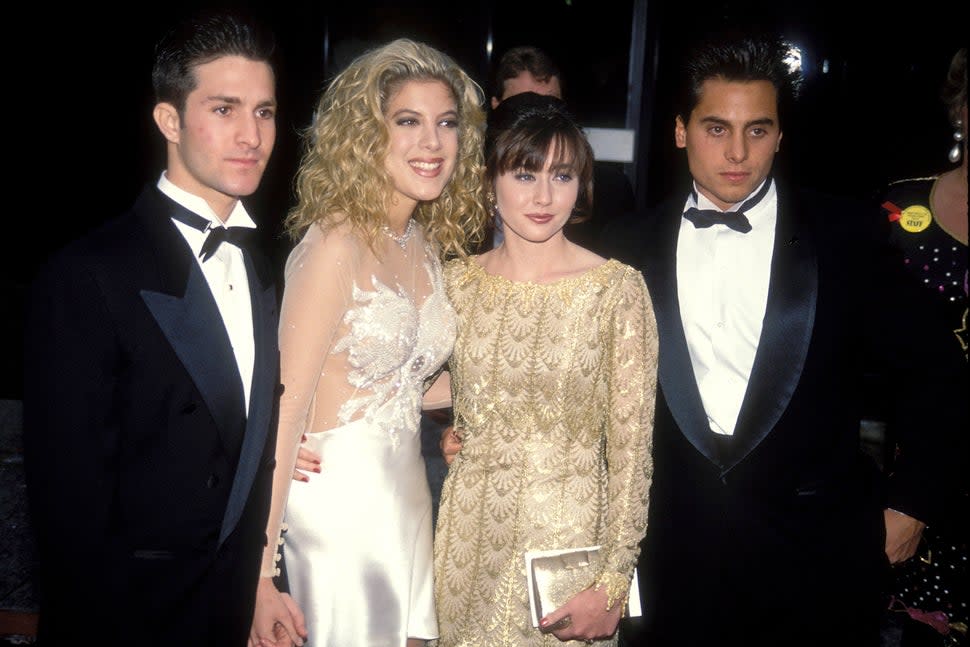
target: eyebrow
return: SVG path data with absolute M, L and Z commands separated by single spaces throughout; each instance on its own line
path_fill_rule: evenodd
M 238 97 L 223 95 L 210 95 L 206 97 L 206 101 L 213 102 L 217 102 L 233 104 L 241 104 L 241 99 Z
M 422 112 L 409 108 L 402 108 L 389 115 L 389 118 L 395 118 L 404 114 L 422 115 Z M 457 110 L 449 110 L 444 112 L 436 117 L 439 118 L 449 116 L 457 117 L 458 115 Z
M 775 125 L 775 120 L 769 117 L 763 117 L 758 119 L 752 120 L 744 123 L 743 126 L 747 128 L 754 126 L 768 126 Z M 705 124 L 715 124 L 729 127 L 733 125 L 730 121 L 716 116 L 707 116 L 699 120 Z
M 206 97 L 206 101 L 209 102 L 226 103 L 232 105 L 241 105 L 242 101 L 239 97 L 223 95 L 211 95 Z M 277 104 L 276 98 L 266 99 L 258 103 L 256 107 L 258 108 L 269 107 L 275 107 Z

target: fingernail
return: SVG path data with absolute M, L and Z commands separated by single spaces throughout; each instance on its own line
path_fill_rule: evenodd
M 313 469 L 314 472 L 319 473 L 321 472 L 321 468 L 319 467 L 317 467 Z
M 542 618 L 539 622 L 540 626 L 544 627 L 548 625 L 550 623 L 549 622 L 548 618 Z

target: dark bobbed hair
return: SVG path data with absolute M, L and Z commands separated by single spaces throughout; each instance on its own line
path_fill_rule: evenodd
M 276 49 L 274 35 L 266 30 L 248 13 L 238 10 L 205 10 L 187 18 L 170 29 L 156 44 L 152 78 L 156 102 L 165 102 L 174 105 L 181 117 L 188 95 L 197 87 L 195 68 L 225 56 L 240 56 L 252 61 L 265 62 L 273 68 Z
M 516 77 L 526 70 L 538 81 L 545 81 L 553 77 L 559 78 L 560 89 L 564 92 L 564 81 L 559 67 L 553 59 L 546 52 L 535 46 L 517 46 L 509 49 L 503 54 L 495 68 L 490 81 L 492 96 L 501 99 L 503 94 L 505 81 Z
M 491 189 L 499 175 L 521 169 L 531 172 L 541 171 L 549 161 L 553 167 L 565 166 L 570 168 L 579 181 L 579 191 L 571 223 L 581 222 L 589 218 L 593 197 L 593 170 L 594 154 L 585 134 L 573 115 L 567 110 L 565 102 L 555 97 L 528 92 L 523 92 L 504 99 L 489 116 L 485 139 L 485 185 Z M 551 148 L 554 159 L 546 160 Z
M 688 51 L 682 71 L 682 86 L 677 98 L 676 113 L 686 125 L 693 110 L 700 101 L 703 83 L 708 80 L 717 79 L 731 82 L 769 81 L 776 89 L 778 116 L 782 124 L 789 115 L 800 91 L 802 79 L 799 71 L 791 69 L 788 60 L 793 46 L 780 36 L 725 30 L 697 41 Z
M 949 117 L 952 123 L 961 118 L 960 111 L 967 103 L 967 47 L 959 49 L 952 58 L 941 92 L 941 97 Z

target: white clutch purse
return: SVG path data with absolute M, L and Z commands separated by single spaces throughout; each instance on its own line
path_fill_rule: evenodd
M 538 627 L 540 618 L 564 604 L 569 598 L 592 584 L 600 559 L 600 546 L 588 546 L 577 548 L 525 552 L 525 561 L 530 605 L 533 626 Z M 624 616 L 632 617 L 641 615 L 638 578 L 635 570 Z

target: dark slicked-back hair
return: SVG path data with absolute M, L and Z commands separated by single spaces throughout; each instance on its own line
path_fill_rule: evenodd
M 579 182 L 579 191 L 571 223 L 578 223 L 588 218 L 592 206 L 593 192 L 593 170 L 594 154 L 584 132 L 574 117 L 567 109 L 564 101 L 555 97 L 528 92 L 523 92 L 512 96 L 502 102 L 489 116 L 484 145 L 486 186 L 491 190 L 498 176 L 521 169 L 532 173 L 540 171 L 550 162 L 552 167 L 568 167 Z M 553 159 L 549 161 L 550 147 Z
M 509 49 L 503 54 L 494 70 L 491 81 L 491 88 L 492 96 L 501 99 L 503 95 L 505 81 L 516 77 L 523 72 L 528 71 L 537 81 L 544 82 L 553 77 L 558 77 L 561 90 L 565 85 L 559 68 L 555 61 L 544 51 L 534 46 L 517 46 Z
M 275 40 L 272 34 L 263 28 L 248 14 L 238 11 L 205 11 L 189 17 L 168 31 L 156 44 L 152 79 L 156 102 L 167 102 L 175 106 L 181 116 L 184 110 L 187 97 L 197 86 L 195 68 L 225 56 L 240 56 L 252 61 L 265 62 L 273 67 L 275 51 Z
M 777 95 L 779 120 L 783 123 L 797 97 L 801 84 L 801 75 L 788 64 L 792 46 L 779 36 L 754 35 L 731 32 L 723 32 L 698 42 L 688 53 L 682 71 L 683 86 L 678 96 L 677 113 L 686 125 L 693 110 L 699 103 L 703 84 L 706 80 L 718 79 L 731 82 L 768 81 L 774 86 Z

